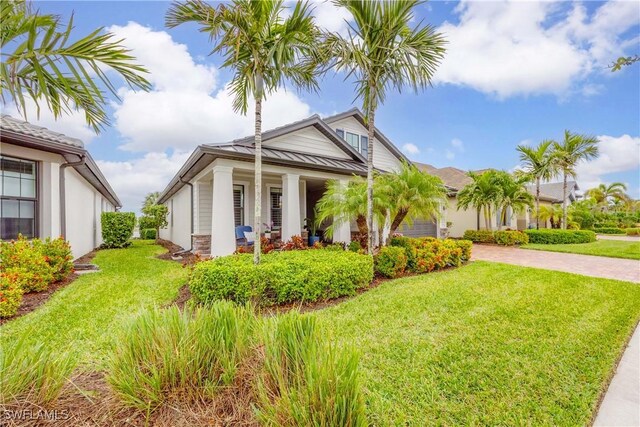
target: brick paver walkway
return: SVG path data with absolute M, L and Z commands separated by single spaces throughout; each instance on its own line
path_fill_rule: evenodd
M 537 268 L 560 271 L 595 277 L 615 279 L 640 283 L 640 261 L 587 255 L 552 252 L 486 245 L 474 245 L 472 251 L 472 260 L 484 260 Z

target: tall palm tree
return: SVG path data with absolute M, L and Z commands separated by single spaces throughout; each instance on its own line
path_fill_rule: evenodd
M 567 229 L 567 181 L 568 177 L 576 178 L 576 166 L 582 161 L 597 158 L 599 154 L 598 141 L 597 137 L 572 133 L 565 129 L 564 138 L 563 142 L 553 142 L 553 149 L 559 170 L 563 173 L 563 201 L 562 208 L 563 212 L 562 219 L 562 228 Z
M 420 25 L 414 28 L 409 25 L 414 18 L 414 10 L 421 2 L 417 0 L 390 0 L 384 1 L 352 0 L 334 0 L 336 5 L 346 8 L 352 14 L 354 23 L 350 25 L 348 38 L 344 38 L 338 34 L 327 34 L 323 46 L 323 57 L 338 71 L 346 71 L 347 78 L 354 76 L 356 80 L 356 94 L 362 100 L 368 131 L 367 218 L 368 228 L 372 230 L 373 220 L 373 148 L 375 128 L 375 116 L 378 106 L 384 102 L 387 92 L 391 89 L 401 90 L 404 86 L 411 86 L 415 91 L 425 88 L 430 84 L 437 67 L 444 55 L 445 38 L 429 25 Z M 369 233 L 369 254 L 373 251 L 373 234 Z
M 553 141 L 549 140 L 544 140 L 535 148 L 522 145 L 517 145 L 517 150 L 520 155 L 520 159 L 524 172 L 530 176 L 535 181 L 536 187 L 535 204 L 536 202 L 536 210 L 539 210 L 540 204 L 540 189 L 541 181 L 548 181 L 556 175 L 557 171 L 557 167 L 554 156 L 552 156 L 552 147 Z M 536 229 L 539 229 L 539 219 L 536 219 Z
M 615 182 L 608 185 L 605 184 L 601 184 L 597 187 L 587 190 L 586 195 L 593 198 L 597 204 L 602 205 L 605 211 L 606 211 L 610 202 L 623 202 L 630 197 L 626 194 L 627 186 L 623 183 Z
M 468 174 L 472 181 L 460 190 L 457 195 L 457 210 L 473 207 L 477 210 L 478 214 L 482 212 L 485 222 L 485 226 L 488 230 L 492 230 L 494 208 L 500 205 L 502 196 L 500 188 L 497 184 L 495 171 L 490 170 L 482 173 L 469 172 Z
M 544 204 L 534 211 L 534 216 L 545 223 L 549 221 L 552 229 L 560 228 L 562 216 L 563 214 L 561 206 L 553 205 L 549 206 Z
M 503 224 L 507 222 L 507 212 L 519 213 L 532 206 L 533 202 L 533 196 L 527 191 L 526 184 L 529 178 L 525 176 L 515 177 L 511 174 L 504 171 L 496 171 L 493 179 L 499 187 L 500 195 L 497 206 L 501 213 L 500 218 L 499 229 Z
M 390 213 L 391 221 L 389 236 L 392 236 L 404 221 L 410 225 L 416 218 L 437 218 L 439 214 L 439 207 L 446 203 L 447 190 L 439 177 L 430 175 L 413 165 L 403 162 L 401 169 L 397 172 L 384 174 L 379 177 L 379 186 L 375 189 L 381 196 Z
M 214 44 L 213 53 L 219 53 L 224 57 L 222 68 L 232 68 L 234 75 L 229 87 L 234 96 L 233 109 L 245 115 L 249 107 L 249 98 L 253 97 L 255 105 L 255 208 L 254 224 L 255 241 L 259 243 L 262 220 L 261 210 L 262 170 L 262 103 L 265 97 L 289 81 L 297 89 L 317 89 L 317 68 L 313 58 L 317 58 L 315 51 L 318 44 L 319 31 L 314 22 L 308 3 L 297 2 L 289 16 L 285 17 L 287 10 L 282 0 L 233 0 L 230 5 L 222 3 L 214 7 L 200 0 L 190 0 L 183 3 L 173 3 L 166 15 L 166 25 L 171 28 L 187 22 L 197 23 L 201 32 L 207 33 Z M 260 245 L 254 245 L 254 263 L 260 263 Z
M 61 18 L 51 14 L 41 14 L 23 0 L 0 1 L 0 48 L 2 52 L 0 63 L 0 98 L 6 103 L 7 94 L 14 102 L 20 113 L 27 119 L 27 97 L 34 101 L 38 112 L 43 101 L 56 118 L 79 109 L 84 111 L 86 121 L 97 133 L 109 122 L 105 109 L 106 100 L 104 91 L 97 86 L 100 82 L 117 98 L 117 91 L 103 70 L 104 65 L 116 72 L 132 87 L 148 91 L 150 84 L 142 75 L 148 72 L 141 66 L 134 63 L 135 59 L 124 46 L 109 33 L 103 33 L 103 27 L 74 42 L 70 41 L 73 24 L 73 17 L 66 23 L 61 22 Z

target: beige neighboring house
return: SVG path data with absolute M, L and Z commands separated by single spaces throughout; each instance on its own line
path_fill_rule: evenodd
M 74 259 L 86 254 L 102 243 L 100 217 L 102 212 L 115 211 L 122 204 L 85 147 L 82 141 L 27 122 L 3 115 L 0 120 L 0 237 L 4 240 L 15 239 L 19 233 L 29 238 L 63 237 L 70 242 Z
M 366 162 L 368 134 L 363 114 L 357 108 L 324 119 L 317 115 L 263 133 L 262 198 L 262 233 L 267 225 L 285 241 L 302 233 L 306 218 L 313 219 L 315 205 L 324 193 L 327 180 L 334 179 L 345 185 L 356 176 L 366 176 L 367 170 Z M 199 145 L 159 197 L 159 202 L 169 207 L 168 227 L 160 231 L 161 238 L 169 240 L 186 249 L 217 256 L 233 253 L 236 249 L 237 239 L 243 239 L 243 227 L 254 227 L 254 137 L 250 136 L 222 144 Z M 373 160 L 374 166 L 379 172 L 398 171 L 403 161 L 410 162 L 380 130 L 375 129 Z M 438 236 L 440 231 L 432 219 L 414 221 L 412 228 L 405 227 L 401 230 L 404 234 L 419 236 Z M 353 232 L 358 231 L 352 218 L 345 218 L 335 228 L 334 241 L 349 242 Z

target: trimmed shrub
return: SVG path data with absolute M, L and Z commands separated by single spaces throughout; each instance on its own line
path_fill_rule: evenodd
M 329 244 L 324 247 L 324 250 L 329 251 L 336 251 L 340 252 L 345 251 L 345 247 L 344 243 L 340 242 L 334 242 L 330 244 Z
M 385 277 L 392 278 L 396 277 L 404 272 L 407 265 L 407 256 L 404 248 L 391 246 L 381 247 L 379 252 L 374 257 L 375 272 L 380 275 Z
M 598 234 L 625 234 L 625 230 L 615 227 L 602 227 L 600 228 L 594 228 L 593 231 Z
M 102 247 L 107 248 L 123 248 L 128 246 L 132 243 L 128 240 L 132 237 L 135 224 L 135 214 L 130 212 L 103 212 L 101 216 L 101 222 L 103 243 Z
M 365 402 L 358 373 L 359 357 L 353 348 L 332 345 L 317 326 L 315 317 L 301 315 L 295 312 L 291 312 L 271 320 L 264 336 L 264 367 L 257 386 L 257 417 L 262 424 L 270 426 L 343 426 L 363 427 L 368 425 L 365 410 Z
M 150 240 L 154 240 L 157 238 L 156 233 L 156 229 L 151 228 L 147 228 L 145 229 L 141 229 L 140 232 L 140 237 L 141 239 Z
M 507 230 L 505 231 L 496 231 L 494 234 L 495 242 L 500 245 L 508 246 L 521 245 L 526 244 L 530 241 L 527 235 L 521 231 L 511 230 Z
M 17 274 L 2 272 L 0 272 L 0 318 L 9 317 L 15 315 L 22 301 L 23 290 L 17 279 Z
M 542 229 L 538 230 L 525 230 L 525 233 L 528 235 L 529 243 L 550 244 L 563 244 L 584 243 L 588 243 L 596 241 L 596 233 L 590 230 L 571 230 L 549 229 Z
M 54 281 L 61 281 L 74 271 L 73 264 L 73 257 L 69 243 L 62 238 L 50 239 L 52 238 L 47 238 L 44 242 L 36 238 L 33 242 L 34 248 L 44 255 L 47 263 L 52 267 L 53 271 Z
M 356 294 L 356 290 L 367 287 L 373 279 L 373 262 L 371 257 L 346 251 L 321 250 L 278 252 L 266 254 L 259 265 L 254 265 L 251 256 L 246 254 L 233 255 L 202 262 L 195 266 L 190 277 L 189 286 L 195 302 L 206 303 L 226 299 L 242 303 L 253 301 L 262 306 L 292 302 L 307 302 L 332 299 L 337 297 Z
M 424 273 L 451 266 L 459 266 L 470 259 L 472 243 L 468 240 L 438 239 L 428 237 L 424 238 L 392 237 L 390 245 L 404 248 L 407 259 L 407 270 L 418 273 Z
M 0 242 L 0 270 L 6 275 L 11 277 L 12 282 L 17 283 L 25 293 L 42 291 L 47 289 L 54 279 L 54 268 L 47 262 L 47 258 L 41 252 L 38 247 L 41 244 L 34 245 L 24 237 L 20 235 L 17 240 Z
M 127 405 L 141 410 L 151 411 L 166 400 L 170 394 L 180 392 L 194 400 L 214 395 L 220 386 L 229 386 L 233 381 L 240 363 L 249 350 L 255 319 L 250 308 L 241 308 L 227 302 L 218 302 L 207 308 L 181 310 L 174 306 L 167 309 L 155 309 L 144 313 L 131 323 L 113 348 L 113 353 L 109 360 L 106 379 L 120 399 Z
M 462 239 L 469 240 L 474 243 L 496 243 L 495 237 L 493 232 L 489 230 L 466 230 Z
M 348 245 L 347 250 L 351 251 L 352 252 L 358 252 L 362 250 L 363 249 L 361 243 L 358 241 L 351 241 Z
M 625 234 L 631 236 L 636 236 L 640 235 L 640 228 L 628 228 L 626 229 L 625 230 Z
M 43 406 L 55 400 L 59 395 L 64 385 L 67 381 L 76 365 L 76 360 L 70 352 L 64 352 L 61 356 L 56 356 L 42 344 L 32 345 L 27 345 L 25 341 L 29 335 L 24 333 L 23 338 L 16 340 L 6 340 L 0 347 L 0 386 L 0 405 L 17 405 L 27 403 L 31 405 Z
M 456 242 L 458 246 L 462 249 L 461 260 L 462 262 L 466 262 L 470 260 L 471 258 L 472 248 L 473 244 L 471 241 L 467 240 L 457 240 Z
M 149 216 L 144 215 L 138 218 L 138 226 L 140 230 L 150 229 L 154 229 L 155 231 L 155 219 Z

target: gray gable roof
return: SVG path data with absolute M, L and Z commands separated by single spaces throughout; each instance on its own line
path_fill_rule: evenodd
M 4 132 L 13 132 L 34 137 L 43 140 L 45 140 L 77 148 L 84 148 L 84 143 L 79 139 L 67 136 L 61 133 L 55 132 L 43 127 L 35 125 L 25 121 L 14 118 L 8 115 L 2 115 L 0 119 L 0 129 Z
M 540 189 L 541 195 L 559 202 L 563 202 L 563 182 L 556 182 L 552 183 L 544 183 L 540 185 Z M 575 181 L 567 181 L 567 195 L 569 199 L 573 200 L 575 195 L 575 191 L 580 189 Z M 535 185 L 529 185 L 528 187 L 529 191 L 535 194 L 536 189 Z

